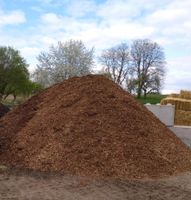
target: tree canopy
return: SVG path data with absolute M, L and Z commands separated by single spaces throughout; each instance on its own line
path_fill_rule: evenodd
M 122 84 L 127 77 L 127 76 L 129 72 L 130 53 L 129 52 L 128 45 L 124 43 L 121 43 L 121 44 L 105 50 L 104 49 L 100 58 L 100 62 L 105 66 L 105 72 L 110 74 L 113 80 L 120 85 L 122 85 Z
M 25 86 L 29 79 L 29 73 L 27 69 L 27 64 L 23 57 L 21 57 L 20 52 L 11 47 L 0 47 L 0 99 L 10 94 L 16 94 L 23 93 L 25 90 Z
M 145 40 L 135 40 L 133 43 L 131 47 L 132 67 L 132 72 L 137 84 L 137 96 L 140 97 L 143 91 L 145 97 L 147 93 L 152 92 L 159 92 L 160 89 L 162 85 L 162 81 L 165 73 L 165 58 L 163 50 L 156 42 L 153 42 L 147 39 L 143 39 Z
M 142 40 L 134 40 L 130 48 L 128 48 L 128 45 L 124 43 L 106 50 L 103 50 L 102 54 L 100 58 L 101 63 L 104 67 L 106 73 L 109 73 L 114 81 L 122 86 L 126 84 L 127 91 L 131 92 L 136 93 L 139 98 L 143 94 L 146 96 L 147 93 L 154 92 L 159 92 L 162 86 L 163 80 L 165 73 L 165 58 L 164 53 L 162 47 L 155 42 L 153 42 L 147 39 Z
M 28 65 L 23 57 L 21 56 L 19 51 L 11 47 L 0 47 L 0 101 L 5 98 L 10 94 L 15 96 L 20 95 L 27 95 L 32 94 L 41 89 L 74 76 L 82 76 L 91 73 L 94 63 L 94 48 L 88 49 L 83 42 L 78 40 L 69 40 L 65 42 L 59 42 L 55 45 L 50 46 L 49 50 L 40 53 L 37 58 L 38 60 L 38 64 L 36 69 L 33 74 L 33 79 L 35 82 L 31 81 L 29 77 Z M 142 40 L 134 40 L 130 46 L 125 42 L 107 49 L 103 50 L 99 60 L 103 67 L 101 73 L 112 79 L 121 86 L 125 86 L 128 91 L 132 93 L 136 93 L 138 97 L 144 94 L 145 96 L 149 93 L 154 92 L 160 93 L 159 92 L 163 84 L 163 80 L 165 75 L 165 56 L 162 47 L 157 43 L 147 39 Z
M 87 49 L 83 43 L 82 41 L 74 40 L 70 40 L 65 42 L 64 43 L 60 42 L 55 46 L 53 45 L 50 47 L 48 52 L 41 52 L 39 56 L 37 58 L 39 62 L 35 71 L 33 75 L 35 80 L 39 83 L 40 83 L 45 87 L 46 87 L 57 82 L 67 79 L 74 76 L 80 76 L 85 75 L 90 73 L 94 62 L 93 61 L 93 52 L 94 54 L 93 48 L 91 49 Z

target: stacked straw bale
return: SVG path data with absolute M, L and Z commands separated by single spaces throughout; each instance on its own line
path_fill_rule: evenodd
M 180 93 L 179 97 L 183 99 L 190 99 L 191 101 L 191 91 L 181 90 Z
M 191 91 L 182 90 L 181 89 L 180 94 L 172 94 L 165 98 L 161 100 L 161 104 L 164 105 L 170 104 L 175 105 L 176 112 L 175 113 L 175 124 L 178 125 L 182 125 L 191 126 Z
M 175 120 L 175 124 L 180 125 L 191 126 L 191 111 L 177 110 L 176 111 Z

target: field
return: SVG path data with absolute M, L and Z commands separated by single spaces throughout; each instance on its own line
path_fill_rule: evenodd
M 137 100 L 143 104 L 150 103 L 151 104 L 155 104 L 160 103 L 161 99 L 165 98 L 166 96 L 167 98 L 167 95 L 155 94 L 148 94 L 146 98 L 142 97 L 141 98 L 137 98 Z

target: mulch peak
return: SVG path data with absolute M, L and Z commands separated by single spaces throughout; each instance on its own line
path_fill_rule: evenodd
M 143 106 L 136 101 L 132 96 L 110 80 L 100 75 L 90 75 L 88 76 L 72 78 L 47 89 L 30 99 L 22 105 L 14 109 L 0 120 L 0 163 L 21 168 L 45 171 L 54 171 L 83 176 L 126 178 L 162 177 L 191 170 L 191 152 L 175 135 L 150 112 Z

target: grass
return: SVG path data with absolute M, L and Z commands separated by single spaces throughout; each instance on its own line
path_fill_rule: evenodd
M 144 104 L 148 103 L 153 104 L 161 103 L 160 102 L 163 98 L 167 97 L 167 95 L 155 94 L 148 94 L 146 98 L 142 97 L 138 99 L 137 97 L 137 99 L 140 103 Z

